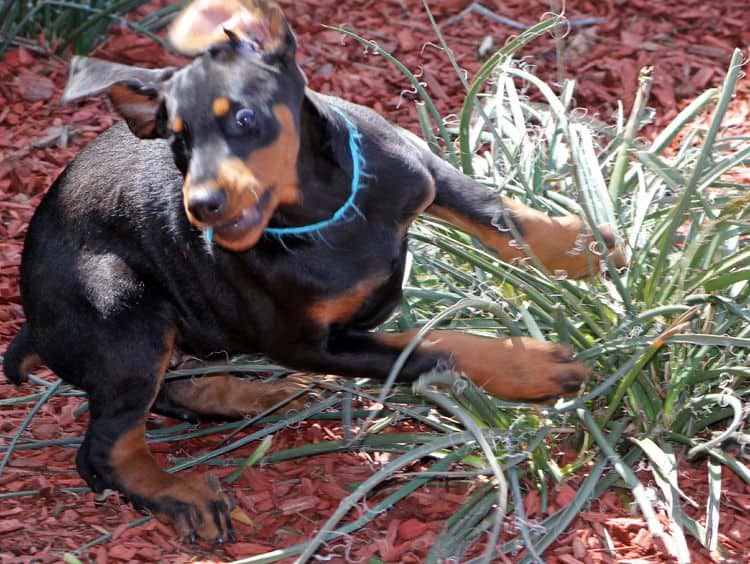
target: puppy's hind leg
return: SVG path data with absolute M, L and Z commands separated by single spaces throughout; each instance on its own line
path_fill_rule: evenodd
M 251 379 L 224 373 L 169 380 L 164 383 L 151 410 L 166 416 L 193 421 L 198 421 L 205 418 L 238 419 L 259 414 L 278 405 L 277 413 L 286 413 L 303 409 L 308 404 L 320 396 L 314 389 L 314 379 L 318 377 L 302 374 L 294 374 L 275 380 Z
M 90 405 L 90 424 L 76 460 L 79 472 L 96 492 L 108 487 L 121 491 L 136 507 L 148 510 L 161 520 L 171 524 L 183 538 L 193 542 L 199 536 L 209 541 L 220 542 L 233 538 L 228 501 L 215 484 L 197 482 L 167 473 L 158 466 L 147 446 L 145 432 L 145 419 L 157 394 L 173 350 L 176 333 L 152 307 L 131 311 L 117 320 L 94 322 L 87 344 L 88 358 L 78 358 L 79 382 L 88 393 Z

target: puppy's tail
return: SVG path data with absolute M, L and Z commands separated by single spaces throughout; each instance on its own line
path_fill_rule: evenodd
M 4 357 L 3 368 L 7 379 L 17 387 L 26 381 L 28 374 L 41 364 L 41 359 L 34 349 L 32 338 L 28 324 L 24 324 L 9 346 Z

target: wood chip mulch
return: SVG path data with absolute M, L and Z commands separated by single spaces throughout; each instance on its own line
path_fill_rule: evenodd
M 177 541 L 171 529 L 154 520 L 130 529 L 127 524 L 142 516 L 114 495 L 102 500 L 85 491 L 62 492 L 62 488 L 80 488 L 84 485 L 74 468 L 75 447 L 54 446 L 14 452 L 0 479 L 0 562 L 53 562 L 110 532 L 112 537 L 82 552 L 81 559 L 92 563 L 226 561 L 298 543 L 311 538 L 349 491 L 344 487 L 368 478 L 391 455 L 372 453 L 331 454 L 248 469 L 229 491 L 251 520 L 237 524 L 239 542 L 214 550 L 207 545 L 187 546 Z M 565 39 L 566 72 L 578 80 L 576 105 L 608 122 L 620 99 L 629 110 L 640 66 L 655 66 L 652 106 L 656 109 L 656 131 L 705 88 L 720 85 L 733 48 L 750 46 L 750 7 L 746 0 L 582 1 L 567 6 L 572 25 Z M 0 354 L 23 322 L 18 285 L 18 266 L 27 223 L 46 188 L 76 153 L 117 119 L 101 97 L 65 107 L 57 102 L 66 78 L 66 60 L 20 47 L 7 53 L 0 63 Z M 300 60 L 313 88 L 371 106 L 402 126 L 418 131 L 410 85 L 383 59 L 321 24 L 344 25 L 374 40 L 420 75 L 444 116 L 459 111 L 463 90 L 438 43 L 419 0 L 344 1 L 336 0 L 281 1 L 300 41 Z M 366 562 L 371 556 L 390 562 L 421 562 L 447 519 L 467 496 L 467 487 L 442 481 L 416 492 L 352 536 L 326 545 L 321 557 L 332 562 Z M 584 512 L 545 554 L 546 562 L 570 564 L 600 562 L 668 562 L 672 559 L 645 529 L 645 523 L 622 490 L 612 490 Z M 750 555 L 750 486 L 725 469 L 722 478 L 720 542 L 727 552 L 714 556 L 690 539 L 694 562 L 747 562 Z M 476 49 L 489 36 L 497 48 L 519 30 L 490 20 L 474 10 L 442 29 L 460 65 L 470 78 L 482 64 Z M 40 440 L 81 437 L 87 416 L 75 417 L 84 398 L 59 395 L 42 408 L 22 436 Z M 123 27 L 115 27 L 96 51 L 97 56 L 120 62 L 148 66 L 179 64 L 181 60 Z M 340 426 L 308 422 L 276 434 L 272 450 L 342 437 Z M 701 508 L 686 511 L 703 524 L 708 485 L 706 463 L 681 463 L 679 485 Z M 545 0 L 485 1 L 484 7 L 525 26 L 535 23 L 551 4 Z M 531 524 L 570 502 L 583 476 L 555 490 L 544 513 L 537 492 L 526 493 L 526 513 Z M 522 52 L 540 77 L 555 80 L 555 42 L 544 37 Z M 221 439 L 214 437 L 156 445 L 156 456 L 164 466 L 174 457 L 198 454 Z M 28 414 L 30 403 L 0 407 L 0 446 L 7 446 Z M 750 131 L 750 82 L 741 80 L 730 120 L 738 134 Z M 432 2 L 436 21 L 444 22 L 471 6 L 466 0 Z M 2 380 L 0 398 L 20 397 L 41 391 L 41 386 L 28 384 L 18 391 Z M 479 555 L 484 548 L 481 538 L 466 554 Z M 234 469 L 209 468 L 220 478 Z M 397 430 L 416 430 L 416 426 L 405 421 Z M 250 445 L 235 455 L 247 456 L 257 445 Z M 154 417 L 152 426 L 173 424 Z M 509 519 L 505 539 L 516 530 Z M 164 0 L 155 0 L 149 10 L 165 4 Z M 561 447 L 560 457 L 571 456 Z M 659 518 L 668 525 L 662 509 Z

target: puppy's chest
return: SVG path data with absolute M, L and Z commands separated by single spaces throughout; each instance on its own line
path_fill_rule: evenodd
M 388 314 L 383 310 L 389 310 L 396 294 L 400 291 L 404 268 L 405 245 L 392 232 L 387 235 L 380 233 L 376 242 L 371 239 L 360 240 L 337 257 L 334 249 L 328 249 L 332 252 L 321 258 L 318 282 L 314 290 L 310 292 L 304 306 L 305 317 L 318 326 L 342 325 Z
M 345 324 L 353 320 L 362 312 L 376 306 L 375 302 L 386 286 L 390 277 L 385 273 L 376 273 L 355 282 L 352 287 L 346 290 L 316 297 L 306 306 L 306 313 L 310 320 L 320 326 L 328 326 L 336 324 Z

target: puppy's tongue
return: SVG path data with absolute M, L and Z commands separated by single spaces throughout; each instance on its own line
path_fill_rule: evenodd
M 240 234 L 257 225 L 262 219 L 262 214 L 259 204 L 246 209 L 236 217 L 223 224 L 218 225 L 214 227 L 215 233 L 221 236 L 230 236 Z

